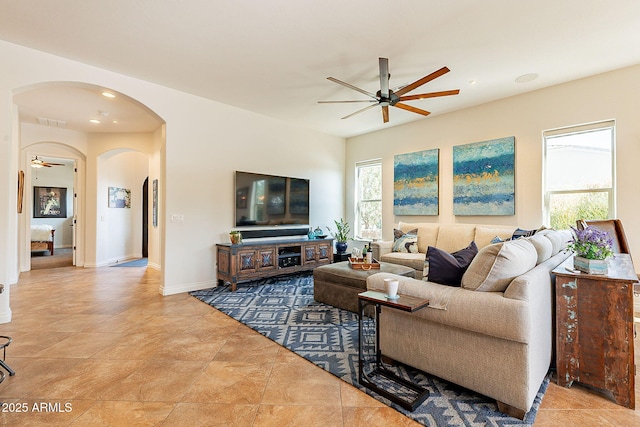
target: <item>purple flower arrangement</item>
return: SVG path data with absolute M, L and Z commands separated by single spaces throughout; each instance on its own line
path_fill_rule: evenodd
M 587 259 L 596 260 L 604 260 L 613 255 L 612 246 L 614 241 L 607 232 L 591 227 L 587 227 L 581 230 L 571 227 L 573 234 L 572 240 L 568 242 L 567 250 L 573 251 L 576 255 Z

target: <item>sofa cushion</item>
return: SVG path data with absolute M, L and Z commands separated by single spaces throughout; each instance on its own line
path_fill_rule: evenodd
M 419 253 L 417 244 L 418 238 L 417 234 L 418 230 L 414 229 L 406 233 L 401 230 L 394 229 L 394 242 L 392 250 L 394 252 L 415 253 Z
M 440 225 L 437 238 L 436 247 L 450 253 L 464 248 L 470 241 L 474 241 L 475 229 L 475 225 L 467 224 L 448 224 L 446 225 Z
M 515 229 L 515 226 L 491 226 L 477 225 L 475 231 L 475 235 L 474 240 L 478 248 L 480 249 L 492 243 L 496 243 L 493 240 L 498 237 L 498 241 L 508 240 L 512 235 Z
M 555 255 L 565 248 L 568 240 L 562 233 L 552 229 L 546 229 L 537 233 L 544 236 L 550 240 L 552 244 L 552 255 Z
M 406 253 L 393 252 L 382 255 L 379 261 L 392 263 L 409 267 L 413 268 L 414 270 L 423 271 L 424 267 L 426 254 L 424 253 Z
M 528 271 L 535 266 L 538 258 L 536 250 L 532 243 L 525 239 L 518 239 L 489 245 L 480 250 L 463 276 L 461 283 L 463 288 L 471 290 L 490 292 L 503 292 L 514 278 Z
M 458 251 L 451 253 L 442 250 L 431 246 L 428 247 L 427 256 L 429 260 L 428 281 L 450 286 L 460 286 L 462 277 L 468 267 L 478 251 L 476 244 L 472 241 L 467 247 Z
M 533 236 L 526 238 L 531 242 L 535 248 L 538 255 L 537 261 L 536 265 L 540 264 L 548 259 L 552 256 L 553 246 L 551 242 L 548 238 L 543 235 L 533 235 Z
M 428 246 L 436 246 L 439 229 L 440 225 L 437 223 L 422 223 L 418 228 L 418 251 L 426 254 Z

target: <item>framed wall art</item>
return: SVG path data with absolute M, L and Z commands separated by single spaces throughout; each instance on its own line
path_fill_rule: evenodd
M 67 189 L 59 187 L 42 187 L 34 186 L 34 207 L 33 218 L 67 218 L 67 204 L 66 195 Z
M 114 187 L 108 187 L 108 194 L 109 195 L 108 206 L 110 208 L 131 208 L 131 190 L 122 188 Z
M 439 149 L 432 149 L 423 151 L 398 155 L 394 155 L 394 215 L 439 215 Z
M 157 227 L 158 225 L 158 179 L 154 179 L 152 182 L 152 221 L 153 227 Z
M 491 140 L 453 147 L 453 215 L 515 215 L 515 136 Z

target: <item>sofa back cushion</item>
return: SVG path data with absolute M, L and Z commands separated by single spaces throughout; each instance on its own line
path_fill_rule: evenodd
M 418 240 L 418 252 L 426 254 L 428 246 L 435 246 L 440 225 L 439 223 L 407 223 L 399 222 L 398 229 L 407 232 L 417 228 Z
M 553 246 L 550 240 L 543 235 L 535 234 L 533 236 L 525 238 L 532 243 L 535 248 L 538 255 L 537 261 L 536 265 L 541 264 L 552 256 L 553 252 Z
M 506 240 L 512 237 L 513 233 L 516 228 L 515 226 L 500 226 L 480 225 L 476 225 L 475 232 L 475 236 L 474 240 L 478 248 L 480 249 L 491 244 L 493 239 L 497 237 L 501 240 Z
M 461 283 L 463 288 L 471 290 L 490 292 L 503 292 L 514 278 L 525 273 L 536 266 L 538 256 L 535 248 L 532 243 L 525 239 L 516 240 L 497 243 L 482 248 L 473 260 L 464 274 Z
M 472 241 L 474 241 L 475 229 L 475 225 L 469 224 L 447 224 L 445 225 L 440 225 L 437 240 L 435 245 L 431 245 L 447 252 L 454 252 L 464 248 Z

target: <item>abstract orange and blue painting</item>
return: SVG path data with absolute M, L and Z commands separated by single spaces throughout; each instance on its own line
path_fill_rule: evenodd
M 453 168 L 454 178 L 453 183 L 454 215 L 515 215 L 515 136 L 491 140 L 453 147 Z
M 439 197 L 439 149 L 432 149 L 423 151 L 398 155 L 394 155 L 394 215 L 438 215 L 439 211 L 438 195 Z

